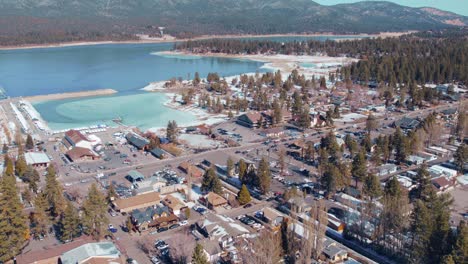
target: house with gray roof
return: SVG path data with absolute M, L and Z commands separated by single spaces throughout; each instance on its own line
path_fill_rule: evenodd
M 147 150 L 148 146 L 150 143 L 151 142 L 147 139 L 133 132 L 131 132 L 126 135 L 126 137 L 127 141 L 134 146 L 140 150 Z

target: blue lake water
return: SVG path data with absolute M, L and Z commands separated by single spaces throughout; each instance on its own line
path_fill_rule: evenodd
M 109 88 L 119 91 L 117 95 L 102 97 L 49 101 L 34 104 L 36 108 L 53 130 L 86 126 L 109 122 L 118 116 L 122 117 L 125 124 L 137 126 L 143 129 L 165 126 L 169 120 L 175 119 L 181 123 L 191 123 L 196 119 L 193 115 L 170 109 L 162 105 L 167 99 L 165 95 L 144 93 L 139 90 L 151 82 L 168 80 L 173 77 L 181 77 L 185 79 L 192 79 L 194 73 L 198 71 L 201 77 L 205 77 L 210 72 L 216 72 L 223 76 L 230 76 L 249 72 L 266 71 L 260 68 L 264 63 L 247 60 L 210 57 L 161 55 L 157 52 L 170 50 L 174 43 L 159 43 L 155 44 L 112 44 L 68 47 L 12 50 L 0 50 L 0 85 L 11 97 L 71 92 Z M 266 39 L 283 42 L 292 41 L 338 39 L 344 37 L 336 36 L 322 36 L 318 37 L 274 37 Z

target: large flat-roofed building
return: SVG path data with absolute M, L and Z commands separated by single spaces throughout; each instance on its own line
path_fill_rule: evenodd
M 119 211 L 123 213 L 128 213 L 134 210 L 156 205 L 160 203 L 160 197 L 159 193 L 155 192 L 149 192 L 147 193 L 123 199 L 116 199 L 113 203 L 114 207 Z
M 64 253 L 60 257 L 60 263 L 65 264 L 78 264 L 105 263 L 119 263 L 124 264 L 125 260 L 120 252 L 112 242 L 98 242 L 94 243 L 88 243 L 73 249 Z
M 50 163 L 51 160 L 50 159 L 45 152 L 28 152 L 24 154 L 24 155 L 27 165 L 30 165 L 36 168 L 41 167 L 47 167 Z

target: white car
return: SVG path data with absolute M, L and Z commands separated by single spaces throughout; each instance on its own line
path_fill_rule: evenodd
M 188 221 L 186 220 L 182 220 L 184 221 L 179 222 L 180 226 L 184 226 L 188 224 Z

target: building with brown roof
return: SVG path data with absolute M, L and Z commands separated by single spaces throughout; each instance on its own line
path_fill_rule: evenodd
M 77 130 L 70 130 L 66 132 L 65 131 L 65 136 L 62 141 L 66 148 L 70 150 L 74 147 L 80 147 L 85 148 L 92 149 L 92 142 L 84 135 L 79 131 Z
M 227 200 L 221 196 L 213 192 L 209 192 L 205 197 L 205 199 L 207 203 L 208 208 L 211 209 L 215 210 L 220 207 L 227 205 Z
M 123 199 L 117 199 L 113 202 L 113 206 L 119 211 L 123 213 L 128 213 L 136 209 L 138 209 L 156 205 L 160 203 L 160 198 L 159 193 L 155 192 L 149 192 L 147 193 Z
M 149 228 L 156 228 L 167 227 L 177 223 L 179 219 L 178 218 L 176 215 L 171 213 L 170 215 L 159 217 L 155 217 L 153 221 L 149 223 Z
M 161 202 L 161 203 L 169 208 L 172 213 L 176 215 L 180 215 L 180 212 L 184 210 L 184 209 L 188 207 L 180 201 L 180 200 L 175 197 L 171 195 L 167 195 Z
M 64 253 L 81 246 L 94 241 L 91 237 L 83 236 L 69 243 L 59 245 L 48 248 L 44 248 L 40 250 L 32 251 L 22 254 L 16 257 L 16 262 L 19 264 L 57 264 L 61 255 Z
M 192 177 L 199 178 L 203 176 L 203 172 L 198 168 L 194 165 L 186 161 L 183 162 L 179 164 L 179 169 L 183 172 Z
M 70 150 L 66 152 L 66 156 L 73 162 L 87 161 L 91 160 L 95 160 L 100 158 L 100 156 L 90 149 L 81 147 L 75 147 Z
M 236 123 L 243 126 L 250 128 L 253 128 L 264 127 L 268 126 L 270 119 L 269 117 L 265 116 L 260 112 L 254 111 L 256 112 L 249 112 L 241 115 L 237 118 Z

